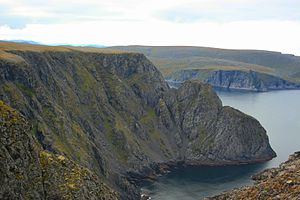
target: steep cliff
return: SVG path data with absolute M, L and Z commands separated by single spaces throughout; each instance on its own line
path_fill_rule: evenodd
M 210 198 L 205 198 L 208 200 L 241 200 L 246 199 L 253 200 L 276 199 L 280 200 L 281 199 L 297 200 L 300 196 L 300 152 L 297 152 L 289 157 L 288 161 L 281 164 L 278 168 L 268 169 L 252 177 L 255 182 L 254 186 L 246 186 L 242 188 L 233 190 Z
M 201 80 L 215 87 L 219 87 L 223 88 L 253 91 L 283 90 L 284 89 L 300 89 L 300 84 L 285 80 L 281 78 L 271 75 L 257 72 L 253 71 L 225 70 L 209 71 L 211 70 L 196 70 L 191 69 L 189 70 L 180 70 L 173 73 L 166 77 L 167 80 L 171 82 L 182 82 L 186 80 L 197 79 Z
M 42 149 L 38 143 L 34 140 L 31 134 L 31 128 L 26 119 L 15 110 L 0 101 L 0 128 L 1 132 L 0 137 L 1 146 L 0 151 L 0 199 L 5 199 L 9 200 L 14 199 L 95 199 L 115 200 L 118 199 L 118 195 L 104 183 L 93 173 L 87 169 L 74 163 L 62 155 L 53 154 Z
M 100 179 L 108 182 L 121 195 L 121 199 L 136 199 L 140 197 L 138 187 L 132 182 L 134 176 L 144 176 L 155 171 L 158 164 L 180 162 L 208 164 L 226 164 L 247 163 L 268 160 L 276 155 L 271 148 L 265 131 L 257 120 L 229 107 L 223 107 L 219 99 L 209 86 L 196 81 L 189 81 L 182 85 L 178 90 L 170 89 L 161 74 L 155 67 L 144 55 L 135 53 L 118 52 L 89 48 L 50 47 L 34 45 L 17 45 L 13 43 L 2 43 L 0 65 L 0 99 L 17 109 L 29 119 L 33 126 L 32 133 L 44 149 L 55 154 L 59 154 L 95 172 Z

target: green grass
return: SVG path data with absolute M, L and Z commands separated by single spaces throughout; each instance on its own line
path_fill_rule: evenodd
M 149 57 L 150 60 L 160 69 L 164 76 L 167 76 L 176 71 L 184 69 L 198 69 L 211 71 L 220 70 L 236 70 L 247 71 L 251 70 L 256 71 L 263 73 L 273 74 L 275 73 L 274 69 L 271 69 L 271 68 L 258 65 L 254 65 L 245 63 L 224 60 L 200 57 L 191 57 L 174 59 L 166 58 L 163 59 L 159 58 L 155 58 Z

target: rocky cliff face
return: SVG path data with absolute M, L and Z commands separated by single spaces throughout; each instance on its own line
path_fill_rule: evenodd
M 199 79 L 213 86 L 222 88 L 243 90 L 256 91 L 280 90 L 289 89 L 300 89 L 300 85 L 296 83 L 285 80 L 278 77 L 267 74 L 257 72 L 253 71 L 245 72 L 247 71 L 231 70 L 220 70 L 208 72 L 207 70 L 181 70 L 175 72 L 167 77 L 168 81 L 182 82 L 186 80 Z
M 0 137 L 1 144 L 0 153 L 0 199 L 5 199 L 9 200 L 14 199 L 97 199 L 114 200 L 118 199 L 118 195 L 104 183 L 93 173 L 89 170 L 75 163 L 64 156 L 51 153 L 42 149 L 32 136 L 31 127 L 25 119 L 15 110 L 0 101 L 0 128 L 1 132 Z
M 281 164 L 278 168 L 268 169 L 252 177 L 255 182 L 254 186 L 246 186 L 240 189 L 235 189 L 231 191 L 218 195 L 214 197 L 207 198 L 207 200 L 238 200 L 247 199 L 251 200 L 274 199 L 286 199 L 295 200 L 299 199 L 300 195 L 300 152 L 297 152 L 289 157 L 288 161 Z
M 180 129 L 187 138 L 185 157 L 188 161 L 197 163 L 197 160 L 201 162 L 206 161 L 218 164 L 225 164 L 228 162 L 244 162 L 246 163 L 254 161 L 264 160 L 268 157 L 274 156 L 274 152 L 269 151 L 269 143 L 264 129 L 257 120 L 237 110 L 227 106 L 223 107 L 219 98 L 209 85 L 202 84 L 198 81 L 187 81 L 175 91 L 176 99 L 172 98 L 167 103 L 176 122 Z
M 100 179 L 106 181 L 121 195 L 120 199 L 140 199 L 138 187 L 131 181 L 137 177 L 144 177 L 156 170 L 159 164 L 183 162 L 194 164 L 226 164 L 247 163 L 268 160 L 276 155 L 271 148 L 265 131 L 258 121 L 230 107 L 223 107 L 219 99 L 209 85 L 203 84 L 197 81 L 189 81 L 182 85 L 178 90 L 170 89 L 160 73 L 142 54 L 130 53 L 90 52 L 80 49 L 57 49 L 44 46 L 42 50 L 30 46 L 25 48 L 14 48 L 6 49 L 0 60 L 0 99 L 22 112 L 30 121 L 33 126 L 32 133 L 45 151 L 61 155 L 65 158 L 95 172 Z M 50 164 L 56 165 L 60 158 L 46 155 L 46 159 L 51 160 Z

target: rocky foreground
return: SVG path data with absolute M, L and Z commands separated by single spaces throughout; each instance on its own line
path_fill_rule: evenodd
M 79 165 L 70 160 L 63 155 L 56 154 L 43 150 L 41 146 L 34 139 L 31 134 L 31 126 L 21 114 L 7 105 L 0 101 L 0 140 L 1 144 L 0 149 L 0 199 L 4 200 L 23 199 L 91 199 L 114 200 L 118 200 L 118 194 L 110 188 L 97 176 L 92 172 L 86 168 Z
M 252 200 L 263 200 L 268 199 L 277 200 L 281 199 L 290 200 L 300 200 L 300 152 L 297 152 L 289 157 L 288 161 L 284 162 L 277 168 L 267 169 L 260 173 L 255 175 L 252 177 L 255 182 L 254 186 L 247 186 L 239 189 L 235 189 L 231 191 L 223 193 L 214 197 L 206 198 L 206 200 L 245 200 L 243 199 Z

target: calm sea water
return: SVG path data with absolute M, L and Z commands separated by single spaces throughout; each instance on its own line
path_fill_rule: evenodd
M 142 190 L 151 196 L 151 199 L 160 200 L 198 200 L 204 197 L 214 195 L 226 190 L 252 183 L 250 176 L 263 169 L 277 166 L 282 162 L 286 160 L 291 153 L 300 150 L 300 90 L 288 90 L 286 91 L 275 91 L 263 93 L 217 91 L 224 105 L 228 105 L 236 108 L 258 119 L 267 131 L 271 145 L 277 154 L 277 157 L 270 161 L 262 164 L 258 164 L 239 166 L 213 167 L 189 167 L 176 169 L 170 173 L 159 178 L 158 181 L 145 186 Z

